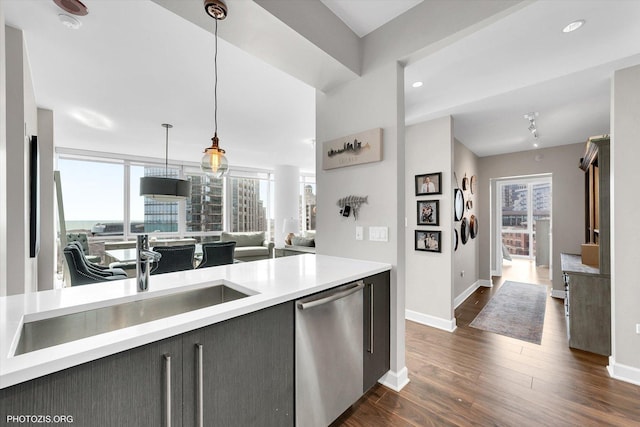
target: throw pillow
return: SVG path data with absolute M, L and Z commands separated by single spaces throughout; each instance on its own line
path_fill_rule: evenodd
M 314 247 L 315 245 L 315 240 L 312 238 L 307 238 L 298 236 L 294 236 L 291 240 L 292 245 L 295 246 L 301 246 Z

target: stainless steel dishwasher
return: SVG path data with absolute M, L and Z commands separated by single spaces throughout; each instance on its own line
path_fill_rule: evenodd
M 296 301 L 296 362 L 295 366 L 296 386 L 296 426 L 301 427 L 326 427 L 351 405 L 359 399 L 363 392 L 363 282 L 359 281 L 345 285 Z

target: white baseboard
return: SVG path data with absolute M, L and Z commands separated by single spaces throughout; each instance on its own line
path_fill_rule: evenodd
M 551 297 L 560 299 L 564 299 L 565 297 L 565 292 L 564 290 L 560 290 L 552 289 L 551 293 Z
M 408 377 L 408 371 L 406 367 L 404 367 L 398 372 L 392 371 L 388 371 L 378 382 L 383 385 L 399 393 L 410 381 Z
M 436 317 L 406 309 L 405 312 L 405 318 L 412 321 L 428 326 L 434 327 L 440 329 L 450 332 L 453 332 L 456 328 L 456 319 L 454 318 L 450 320 L 445 319 Z
M 454 300 L 454 309 L 464 302 L 468 297 L 480 287 L 493 287 L 491 280 L 480 279 L 473 283 L 473 284 L 457 297 Z
M 476 282 L 477 284 L 478 282 L 479 286 L 486 287 L 490 288 L 493 287 L 493 282 L 492 284 L 491 280 L 484 279 L 480 279 Z
M 609 364 L 607 367 L 608 372 L 611 377 L 616 379 L 640 386 L 640 369 L 633 367 L 616 363 L 614 357 L 610 355 L 609 360 Z

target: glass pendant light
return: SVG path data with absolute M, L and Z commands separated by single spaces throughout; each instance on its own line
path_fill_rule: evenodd
M 168 135 L 169 129 L 173 127 L 171 124 L 161 124 L 166 130 L 165 173 L 166 177 L 148 176 L 140 178 L 140 196 L 148 197 L 158 201 L 171 202 L 189 197 L 191 192 L 191 181 L 169 177 L 168 168 Z
M 220 178 L 226 174 L 229 168 L 227 160 L 225 156 L 225 151 L 219 147 L 219 139 L 217 135 L 217 85 L 218 81 L 217 70 L 217 56 L 218 34 L 217 36 L 218 21 L 226 18 L 227 14 L 227 7 L 223 0 L 204 0 L 204 6 L 207 14 L 215 19 L 215 42 L 214 65 L 214 73 L 215 77 L 214 86 L 214 123 L 215 129 L 211 147 L 205 148 L 201 163 L 201 170 L 206 174 L 215 178 Z

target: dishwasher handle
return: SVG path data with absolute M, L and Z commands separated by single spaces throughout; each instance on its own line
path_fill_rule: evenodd
M 332 302 L 350 295 L 355 293 L 359 291 L 364 288 L 365 284 L 362 280 L 350 285 L 346 288 L 343 287 L 339 289 L 327 296 L 320 297 L 320 298 L 305 302 L 298 302 L 297 305 L 298 309 L 303 310 L 312 308 L 321 305 Z

